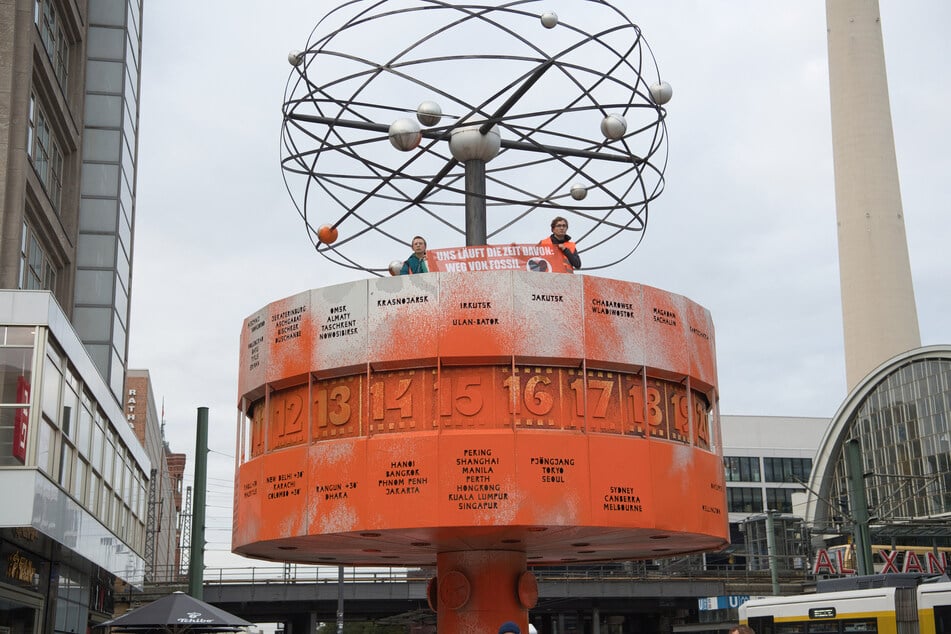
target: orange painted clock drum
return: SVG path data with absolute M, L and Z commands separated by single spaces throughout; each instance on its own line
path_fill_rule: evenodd
M 718 418 L 714 334 L 709 312 L 684 297 L 639 284 L 587 276 L 503 271 L 478 273 L 436 273 L 369 280 L 312 290 L 271 303 L 245 320 L 241 335 L 238 454 L 232 550 L 248 556 L 284 561 L 392 565 L 434 565 L 439 553 L 468 550 L 514 550 L 524 552 L 530 564 L 646 558 L 717 549 L 727 544 L 728 532 Z

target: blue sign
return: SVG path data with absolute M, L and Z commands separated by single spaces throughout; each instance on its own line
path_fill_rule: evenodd
M 707 597 L 698 599 L 699 610 L 704 611 L 737 608 L 750 599 L 750 595 L 727 595 L 721 596 Z

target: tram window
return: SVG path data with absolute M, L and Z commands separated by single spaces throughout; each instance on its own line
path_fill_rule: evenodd
M 935 630 L 936 634 L 951 634 L 951 606 L 946 605 L 944 606 L 937 606 L 934 608 Z
M 789 622 L 785 623 L 775 623 L 775 634 L 805 634 L 807 623 L 803 622 Z
M 834 620 L 830 620 L 828 621 L 813 621 L 808 624 L 808 630 L 809 634 L 838 634 L 839 630 L 838 622 Z
M 858 632 L 868 632 L 873 633 L 877 632 L 876 621 L 875 619 L 862 619 L 860 620 L 848 620 L 842 622 L 842 629 L 843 633 Z
M 756 634 L 776 634 L 774 626 L 773 616 L 764 616 L 762 617 L 749 617 L 749 625 Z

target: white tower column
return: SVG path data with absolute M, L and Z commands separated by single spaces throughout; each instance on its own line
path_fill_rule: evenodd
M 878 0 L 826 0 L 832 130 L 840 275 L 847 381 L 850 390 L 878 365 L 896 355 L 921 346 L 904 223 L 889 102 Z

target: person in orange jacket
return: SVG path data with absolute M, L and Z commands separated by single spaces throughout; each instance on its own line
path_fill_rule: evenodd
M 564 217 L 558 216 L 551 221 L 551 226 L 552 234 L 538 243 L 541 245 L 549 245 L 563 253 L 564 272 L 572 272 L 577 269 L 581 269 L 581 260 L 576 247 L 567 233 L 568 225 L 568 221 Z

